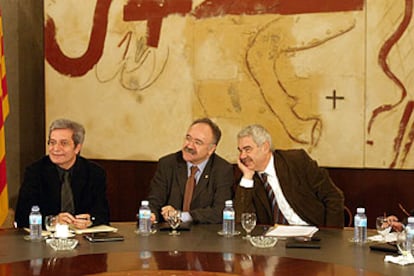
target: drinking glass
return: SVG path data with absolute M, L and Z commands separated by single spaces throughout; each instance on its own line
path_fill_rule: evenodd
M 55 231 L 55 227 L 57 222 L 57 217 L 53 215 L 49 215 L 45 217 L 45 224 L 46 230 L 52 233 Z
M 396 242 L 398 249 L 403 257 L 404 258 L 412 258 L 411 253 L 411 248 L 409 248 L 407 241 L 407 235 L 406 231 L 402 231 L 397 234 L 397 238 Z
M 243 228 L 246 232 L 246 236 L 243 237 L 243 239 L 250 239 L 251 237 L 250 232 L 255 228 L 256 224 L 256 214 L 254 213 L 242 213 L 241 218 L 241 223 Z
M 168 212 L 168 216 L 167 221 L 172 230 L 169 234 L 170 235 L 177 236 L 175 235 L 180 235 L 180 231 L 179 233 L 176 229 L 179 227 L 181 220 L 181 212 L 178 210 L 169 210 Z
M 384 241 L 386 237 L 390 232 L 392 228 L 392 227 L 391 223 L 387 220 L 387 218 L 383 216 L 380 216 L 376 218 L 376 228 L 378 233 L 382 236 L 382 237 Z

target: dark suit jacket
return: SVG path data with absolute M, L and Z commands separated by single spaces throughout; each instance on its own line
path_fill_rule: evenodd
M 190 213 L 194 223 L 220 223 L 222 220 L 222 212 L 225 200 L 232 199 L 233 194 L 232 190 L 233 182 L 233 170 L 232 165 L 217 155 L 213 154 L 206 165 L 194 190 L 192 201 L 190 207 Z M 166 205 L 170 205 L 177 209 L 182 209 L 186 183 L 187 179 L 187 165 L 185 161 L 182 157 L 182 152 L 180 151 L 163 157 L 159 160 L 156 172 L 151 182 L 148 199 L 152 212 L 156 214 L 158 222 L 162 217 L 160 213 L 162 207 Z
M 311 225 L 333 227 L 343 227 L 344 223 L 344 197 L 342 192 L 333 182 L 325 169 L 319 168 L 316 162 L 310 158 L 304 150 L 277 150 L 273 152 L 275 166 L 282 191 L 289 204 L 300 218 Z M 238 186 L 236 191 L 235 200 L 236 215 L 239 222 L 241 213 L 247 211 L 256 212 L 258 223 L 273 225 L 271 206 L 266 194 L 264 187 L 256 173 L 254 177 L 254 187 L 250 189 Z
M 39 205 L 40 211 L 44 217 L 48 215 L 56 215 L 60 213 L 61 203 L 61 183 L 56 165 L 51 162 L 49 156 L 45 156 L 26 168 L 23 183 L 20 188 L 15 217 L 18 227 L 28 227 L 28 222 L 29 214 L 33 205 Z M 82 157 L 78 156 L 76 162 L 72 168 L 71 183 L 75 208 L 75 214 L 89 213 L 96 220 L 92 221 L 94 225 L 105 224 L 109 224 L 109 208 L 106 196 L 106 175 L 104 170 L 96 164 Z

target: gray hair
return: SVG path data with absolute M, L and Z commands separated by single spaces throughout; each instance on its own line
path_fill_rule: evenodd
M 273 148 L 271 135 L 269 133 L 264 127 L 258 124 L 254 124 L 248 126 L 244 128 L 238 133 L 237 137 L 238 139 L 246 137 L 251 137 L 256 144 L 258 146 L 262 146 L 265 142 L 269 142 L 270 147 L 271 149 Z
M 69 129 L 73 131 L 73 135 L 72 138 L 76 147 L 79 144 L 83 144 L 85 136 L 85 131 L 84 127 L 80 124 L 74 121 L 72 121 L 68 119 L 58 119 L 54 121 L 50 124 L 49 131 L 48 139 L 50 140 L 50 136 L 52 131 L 58 129 Z

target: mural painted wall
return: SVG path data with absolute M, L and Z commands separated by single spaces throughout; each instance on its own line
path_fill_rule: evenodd
M 245 0 L 111 0 L 76 0 L 45 0 L 46 124 L 59 117 L 71 118 L 84 124 L 88 133 L 82 154 L 88 158 L 127 160 L 155 160 L 166 154 L 180 149 L 188 126 L 194 118 L 208 116 L 217 122 L 223 130 L 223 138 L 218 147 L 218 153 L 233 163 L 237 157 L 236 133 L 243 127 L 252 123 L 259 123 L 271 130 L 275 148 L 305 148 L 321 165 L 335 167 L 414 168 L 413 142 L 414 138 L 413 63 L 414 48 L 411 41 L 413 0 L 367 0 L 334 1 L 330 0 Z

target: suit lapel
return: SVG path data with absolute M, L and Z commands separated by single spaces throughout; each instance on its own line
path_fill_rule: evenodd
M 256 196 L 258 200 L 257 204 L 259 204 L 263 205 L 264 208 L 262 209 L 266 210 L 267 215 L 271 218 L 273 218 L 272 209 L 270 204 L 269 199 L 264 188 L 262 181 L 257 173 L 255 173 L 254 178 L 254 183 Z
M 59 175 L 56 166 L 50 160 L 46 168 L 46 173 L 44 178 L 48 186 L 44 186 L 44 189 L 47 189 L 47 193 L 51 196 L 47 199 L 51 201 L 51 206 L 55 206 L 55 207 L 59 213 L 60 211 L 60 198 L 61 180 L 59 179 Z
M 293 186 L 294 185 L 288 185 L 286 184 L 291 183 L 292 179 L 289 179 L 288 172 L 288 167 L 286 166 L 286 162 L 279 156 L 281 155 L 274 152 L 274 164 L 276 172 L 276 174 L 278 178 L 280 186 L 284 196 L 290 205 L 292 203 L 287 199 L 294 197 L 294 192 L 293 194 L 291 190 Z
M 201 173 L 199 180 L 195 187 L 193 194 L 192 201 L 197 199 L 207 188 L 209 181 L 211 170 L 213 165 L 214 155 L 214 154 L 211 156 L 210 156 L 209 160 L 206 165 L 204 169 Z
M 180 160 L 177 165 L 177 183 L 179 184 L 181 197 L 182 199 L 183 200 L 185 192 L 186 180 L 187 182 L 188 175 L 186 162 L 184 160 Z
M 87 186 L 86 181 L 87 178 L 85 176 L 86 174 L 85 169 L 85 164 L 83 160 L 78 157 L 72 169 L 71 176 L 71 185 L 74 203 L 75 205 L 75 210 L 77 205 L 78 207 L 80 202 L 76 202 L 81 198 L 81 196 L 79 196 L 88 191 L 84 191 L 86 186 Z
M 207 186 L 209 181 L 209 177 L 210 171 L 211 170 L 210 166 L 206 166 L 203 172 L 201 172 L 201 175 L 197 184 L 196 184 L 194 192 L 193 197 L 192 199 L 194 200 L 205 190 Z

